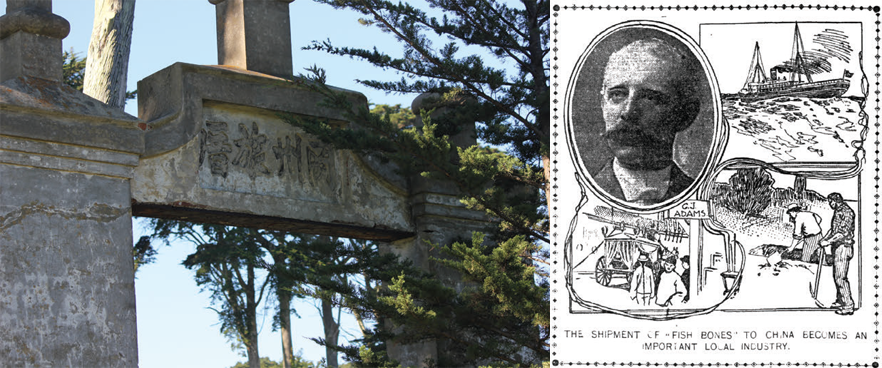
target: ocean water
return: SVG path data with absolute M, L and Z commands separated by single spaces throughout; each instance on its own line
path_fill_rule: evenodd
M 723 159 L 742 157 L 752 158 L 768 162 L 836 162 L 853 161 L 861 139 L 861 133 L 866 123 L 860 121 L 860 102 L 847 98 L 829 98 L 823 99 L 788 97 L 782 97 L 763 101 L 745 102 L 729 99 L 723 101 L 724 116 L 730 128 L 729 139 Z

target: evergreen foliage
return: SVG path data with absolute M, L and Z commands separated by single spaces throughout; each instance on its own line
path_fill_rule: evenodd
M 746 168 L 738 169 L 734 175 L 729 179 L 729 186 L 728 191 L 724 196 L 721 204 L 730 210 L 743 213 L 748 216 L 760 216 L 763 211 L 771 204 L 774 180 L 768 172 L 764 168 L 758 167 L 756 168 Z
M 367 288 L 337 288 L 350 309 L 378 322 L 358 346 L 341 347 L 348 359 L 361 366 L 393 366 L 381 342 L 413 343 L 435 338 L 446 360 L 430 362 L 439 366 L 474 364 L 526 366 L 548 359 L 549 311 L 546 249 L 541 244 L 548 241 L 549 126 L 548 49 L 548 1 L 526 0 L 518 8 L 490 0 L 428 0 L 431 10 L 422 10 L 408 4 L 379 0 L 318 0 L 335 7 L 356 10 L 365 16 L 361 23 L 380 28 L 400 41 L 404 49 L 400 57 L 381 51 L 336 46 L 330 41 L 314 42 L 306 48 L 354 58 L 404 74 L 400 81 L 358 80 L 365 86 L 390 92 L 407 93 L 429 93 L 414 125 L 394 121 L 387 112 L 356 104 L 349 94 L 327 86 L 325 71 L 315 67 L 292 82 L 326 96 L 324 106 L 341 111 L 352 126 L 344 129 L 327 121 L 291 116 L 286 120 L 329 144 L 393 163 L 401 175 L 427 177 L 453 183 L 462 195 L 461 202 L 472 209 L 482 211 L 501 224 L 495 231 L 451 244 L 425 244 L 442 252 L 431 260 L 462 275 L 464 283 L 452 285 L 401 260 L 380 266 L 370 258 L 355 257 L 362 273 L 386 286 L 372 294 Z M 473 131 L 480 143 L 475 145 L 454 144 L 452 137 Z M 461 55 L 461 51 L 476 49 L 497 58 L 503 67 L 492 67 L 481 54 Z M 404 325 L 404 329 L 387 328 Z
M 133 247 L 134 269 L 136 273 L 141 265 L 149 264 L 154 262 L 157 251 L 152 246 L 149 236 L 142 236 L 135 244 Z
M 150 219 L 150 225 L 153 229 L 153 237 L 163 239 L 167 242 L 171 239 L 183 239 L 196 245 L 196 252 L 188 256 L 182 263 L 187 268 L 195 271 L 194 278 L 198 286 L 210 293 L 214 311 L 218 314 L 220 321 L 220 332 L 230 340 L 234 349 L 243 348 L 246 352 L 252 367 L 259 365 L 257 312 L 259 303 L 263 300 L 270 278 L 260 278 L 256 271 L 261 265 L 264 252 L 255 239 L 258 235 L 254 229 L 229 227 L 220 225 L 202 225 L 181 221 Z
M 326 367 L 321 364 L 313 362 L 305 359 L 298 354 L 293 356 L 293 359 L 290 368 L 321 368 Z M 273 360 L 267 357 L 261 357 L 259 361 L 260 363 L 260 368 L 283 368 L 282 363 Z M 231 367 L 229 368 L 249 368 L 249 364 L 246 362 L 239 362 Z
M 409 107 L 403 107 L 399 104 L 393 105 L 379 104 L 372 107 L 370 111 L 372 113 L 389 119 L 390 122 L 401 128 L 412 126 L 416 119 L 416 116 Z
M 509 7 L 508 3 L 489 0 L 427 0 L 432 13 L 443 13 L 440 19 L 409 4 L 380 0 L 318 0 L 336 8 L 355 10 L 364 15 L 363 24 L 377 27 L 395 37 L 403 46 L 402 55 L 397 57 L 381 51 L 336 46 L 330 41 L 314 42 L 307 48 L 363 60 L 378 67 L 401 72 L 405 76 L 399 81 L 358 80 L 365 86 L 389 92 L 412 93 L 460 91 L 477 99 L 477 105 L 468 109 L 474 120 L 483 122 L 477 137 L 488 144 L 506 146 L 514 156 L 538 169 L 539 159 L 548 157 L 550 105 L 548 79 L 548 21 L 550 14 L 549 1 L 529 0 L 521 2 L 522 8 Z M 474 45 L 496 57 L 503 67 L 488 66 L 482 54 L 460 55 L 463 49 L 472 50 Z M 437 47 L 433 42 L 447 42 Z
M 63 51 L 63 57 L 62 74 L 64 83 L 73 88 L 79 91 L 83 91 L 84 75 L 85 71 L 86 59 L 79 57 L 79 53 L 74 52 L 72 48 L 70 51 Z

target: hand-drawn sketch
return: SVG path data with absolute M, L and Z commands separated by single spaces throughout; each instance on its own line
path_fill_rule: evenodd
M 670 206 L 689 195 L 707 175 L 708 168 L 720 154 L 722 139 L 721 105 L 710 68 L 694 41 L 675 28 L 659 23 L 640 21 L 614 25 L 601 34 L 586 48 L 573 72 L 573 83 L 567 94 L 567 105 L 572 112 L 567 124 L 571 147 L 571 154 L 579 169 L 579 180 L 610 205 L 578 207 L 567 242 L 568 262 L 572 265 L 570 281 L 577 308 L 609 308 L 646 316 L 657 315 L 659 309 L 685 308 L 685 301 L 693 300 L 688 307 L 718 303 L 720 298 L 693 298 L 683 280 L 702 280 L 691 275 L 690 265 L 683 266 L 680 257 L 690 255 L 698 249 L 697 238 L 688 236 L 685 229 L 699 227 L 688 219 L 660 214 L 647 216 L 640 213 Z M 613 297 L 610 289 L 630 290 L 636 261 L 643 252 L 651 259 L 653 286 L 648 292 L 643 284 L 634 292 L 651 301 L 638 307 L 623 296 Z M 696 175 L 686 174 L 678 161 Z M 596 283 L 586 281 L 593 273 Z
M 840 258 L 846 257 L 845 247 L 859 252 L 860 244 L 855 238 L 855 209 L 859 204 L 859 182 L 856 178 L 831 181 L 790 174 L 767 163 L 760 166 L 734 165 L 720 171 L 713 184 L 713 198 L 711 202 L 715 220 L 734 235 L 738 246 L 745 252 L 744 270 L 737 294 L 718 308 L 725 310 L 775 310 L 783 308 L 812 310 L 821 307 L 831 311 L 853 308 L 853 303 L 841 302 L 842 296 L 835 286 L 835 273 L 832 269 L 834 250 L 825 239 L 829 239 L 835 228 L 849 228 L 846 219 L 851 221 L 851 232 L 842 231 L 840 237 L 852 241 L 840 251 Z M 848 261 L 840 259 L 840 273 L 841 280 L 850 279 L 853 285 L 861 284 L 859 266 L 853 269 L 849 276 Z M 833 221 L 838 207 L 841 220 Z
M 830 58 L 837 58 L 847 63 L 851 49 L 847 37 L 842 31 L 835 29 L 828 29 L 823 33 L 818 35 L 816 39 L 823 49 L 816 51 L 806 51 L 797 23 L 794 32 L 793 45 L 790 59 L 770 69 L 767 77 L 762 61 L 759 42 L 756 43 L 750 68 L 744 86 L 738 93 L 737 97 L 743 101 L 757 101 L 780 97 L 836 98 L 841 97 L 849 89 L 851 72 L 845 70 L 841 78 L 813 81 L 812 74 L 831 71 Z
M 611 29 L 586 50 L 577 69 L 571 95 L 573 142 L 577 156 L 584 166 L 592 188 L 605 197 L 629 207 L 646 208 L 684 196 L 707 161 L 712 142 L 713 100 L 706 76 L 700 61 L 684 40 L 678 40 L 676 34 L 663 28 L 635 24 Z M 682 149 L 687 144 L 692 150 Z
M 701 24 L 702 46 L 712 63 L 719 60 L 743 59 L 753 50 L 747 71 L 733 70 L 721 77 L 725 116 L 732 128 L 730 144 L 741 144 L 758 149 L 726 152 L 725 158 L 748 157 L 768 162 L 829 161 L 853 161 L 862 139 L 862 131 L 866 124 L 861 115 L 866 92 L 861 83 L 862 73 L 855 73 L 861 69 L 858 51 L 853 47 L 861 40 L 861 23 L 775 22 L 776 23 L 718 24 Z M 766 68 L 763 60 L 776 62 L 774 66 Z M 811 35 L 809 43 L 803 42 L 803 34 Z
M 879 128 L 877 113 L 868 114 L 867 98 L 879 75 L 864 69 L 878 53 L 878 6 L 869 14 L 818 8 L 812 14 L 793 8 L 783 12 L 729 8 L 598 7 L 561 4 L 553 6 L 555 43 L 553 121 L 557 151 L 553 232 L 552 364 L 706 363 L 825 364 L 856 362 L 865 365 L 878 360 L 878 340 L 869 340 L 878 320 L 878 293 L 870 289 L 878 277 L 878 246 L 873 247 L 871 209 L 878 180 L 866 169 L 868 136 Z M 878 145 L 875 141 L 874 163 L 878 169 Z

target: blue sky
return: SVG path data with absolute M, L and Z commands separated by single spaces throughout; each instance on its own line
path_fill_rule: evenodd
M 163 367 L 228 367 L 246 358 L 239 356 L 220 333 L 216 314 L 209 309 L 209 295 L 200 292 L 192 277 L 192 273 L 179 264 L 195 248 L 190 244 L 178 242 L 169 247 L 160 246 L 156 263 L 144 266 L 138 273 L 136 283 L 138 322 L 139 364 L 142 368 Z M 214 6 L 206 0 L 137 0 L 128 75 L 128 90 L 135 89 L 138 81 L 176 62 L 209 65 L 217 64 L 215 16 Z M 395 52 L 401 49 L 391 36 L 358 23 L 358 14 L 339 10 L 307 0 L 300 0 L 290 4 L 294 68 L 295 74 L 304 72 L 304 68 L 315 64 L 327 70 L 329 84 L 365 93 L 371 103 L 402 104 L 409 107 L 414 96 L 388 95 L 383 92 L 373 91 L 355 83 L 355 78 L 399 80 L 401 75 L 376 69 L 365 63 L 312 51 L 299 50 L 313 41 L 329 39 L 339 46 L 374 47 Z M 53 11 L 71 23 L 71 33 L 63 42 L 64 49 L 86 54 L 92 27 L 94 4 L 92 0 L 54 0 Z M 306 359 L 317 361 L 324 356 L 324 349 L 306 338 L 322 335 L 320 316 L 310 300 L 294 305 L 301 318 L 293 317 L 294 352 L 301 350 Z M 280 335 L 271 329 L 272 309 L 266 309 L 265 318 L 259 321 L 261 327 L 259 353 L 278 361 L 281 357 Z M 343 339 L 359 332 L 351 318 L 344 326 Z M 126 105 L 126 112 L 137 116 L 137 102 L 133 100 Z M 138 239 L 145 231 L 136 219 L 134 227 L 134 239 Z M 0 7 L 5 13 L 6 1 L 0 0 Z

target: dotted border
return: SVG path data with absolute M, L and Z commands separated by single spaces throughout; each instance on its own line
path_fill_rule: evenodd
M 879 335 L 879 262 L 880 186 L 880 138 L 880 105 L 880 63 L 880 6 L 796 5 L 779 5 L 679 6 L 639 6 L 603 5 L 574 5 L 554 5 L 552 9 L 552 60 L 551 64 L 552 98 L 552 159 L 551 163 L 552 183 L 552 207 L 551 211 L 552 233 L 553 274 L 557 274 L 558 236 L 558 204 L 559 196 L 557 183 L 558 165 L 556 158 L 559 153 L 557 140 L 560 117 L 558 113 L 559 78 L 557 60 L 558 12 L 562 10 L 605 10 L 609 11 L 630 10 L 634 11 L 691 10 L 766 10 L 770 9 L 828 10 L 872 11 L 876 14 L 875 29 L 876 52 L 875 77 L 875 131 L 874 222 L 874 250 L 875 254 L 874 277 L 875 339 L 875 353 L 874 360 L 880 360 Z M 870 364 L 864 363 L 770 363 L 706 363 L 594 362 L 561 362 L 555 359 L 556 354 L 554 350 L 557 330 L 556 317 L 552 317 L 551 335 L 551 366 L 579 366 L 678 367 L 801 367 L 866 367 L 879 368 L 879 362 L 875 361 Z M 552 309 L 556 310 L 558 290 L 556 277 L 551 289 Z
M 618 366 L 639 367 L 643 366 L 648 367 L 741 367 L 835 367 L 868 367 L 879 368 L 879 362 L 874 362 L 870 364 L 864 363 L 810 363 L 806 362 L 802 363 L 736 363 L 659 363 L 607 362 L 562 362 L 552 361 L 552 366 Z
M 714 5 L 710 6 L 682 6 L 678 5 L 674 6 L 632 6 L 610 5 L 574 5 L 555 5 L 551 11 L 556 12 L 562 10 L 635 10 L 648 10 L 652 11 L 657 10 L 687 10 L 713 10 L 763 10 L 776 9 L 786 10 L 790 9 L 795 10 L 852 10 L 871 11 L 876 13 L 880 13 L 880 6 L 867 6 L 809 5 L 802 4 L 794 5 L 740 5 L 718 6 Z

